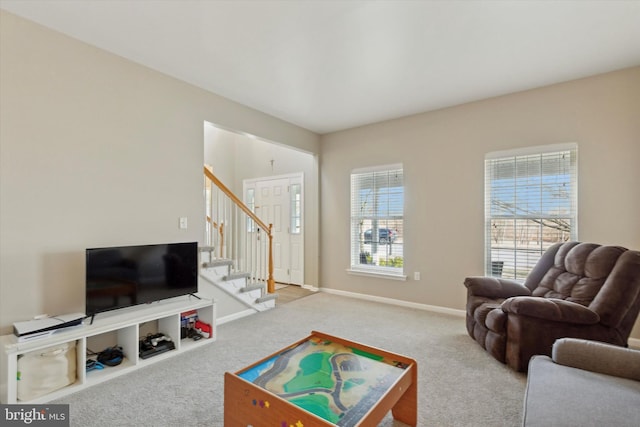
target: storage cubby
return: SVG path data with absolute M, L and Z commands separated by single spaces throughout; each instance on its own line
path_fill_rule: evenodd
M 89 385 L 95 384 L 106 380 L 115 376 L 123 371 L 135 368 L 137 356 L 137 326 L 136 324 L 101 333 L 88 335 L 85 338 L 86 345 L 83 366 L 86 366 L 86 361 L 88 358 L 97 359 L 97 355 L 89 355 L 90 352 L 98 353 L 109 347 L 120 346 L 123 350 L 124 356 L 123 360 L 119 365 L 102 369 L 95 369 L 87 372 L 86 369 L 81 370 L 85 377 L 83 383 Z
M 81 326 L 63 329 L 49 337 L 20 342 L 13 334 L 0 337 L 2 348 L 0 355 L 0 369 L 3 374 L 0 386 L 0 402 L 5 404 L 20 403 L 44 403 L 127 373 L 147 364 L 153 363 L 215 341 L 215 301 L 190 297 L 181 297 L 175 299 L 98 314 L 91 325 L 88 318 Z M 18 360 L 21 356 L 44 351 L 52 346 L 75 343 L 76 373 L 75 382 L 45 395 L 26 401 L 18 399 Z M 196 310 L 199 319 L 212 327 L 212 336 L 208 339 L 203 338 L 197 341 L 190 339 L 181 340 L 181 313 Z M 159 333 L 170 336 L 175 344 L 176 349 L 145 359 L 139 358 L 139 341 L 149 333 Z M 122 346 L 124 357 L 123 362 L 116 366 L 86 371 L 86 362 L 88 357 L 95 358 L 87 355 L 88 350 L 98 353 L 111 346 Z

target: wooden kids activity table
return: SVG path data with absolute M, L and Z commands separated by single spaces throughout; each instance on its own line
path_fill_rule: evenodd
M 309 336 L 235 373 L 225 373 L 224 397 L 224 426 L 229 427 L 244 426 L 303 427 L 327 426 L 362 427 L 375 427 L 391 409 L 394 418 L 411 426 L 417 426 L 417 362 L 407 357 L 319 332 L 313 331 Z

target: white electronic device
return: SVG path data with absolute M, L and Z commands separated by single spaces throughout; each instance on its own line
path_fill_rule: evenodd
M 61 315 L 35 319 L 27 321 L 19 322 L 14 323 L 13 327 L 14 335 L 17 336 L 19 341 L 23 341 L 48 336 L 63 329 L 75 326 L 81 325 L 83 320 L 87 316 L 83 313 L 73 313 L 71 314 Z

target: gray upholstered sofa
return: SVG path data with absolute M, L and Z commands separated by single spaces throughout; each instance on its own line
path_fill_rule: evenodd
M 552 358 L 542 355 L 535 356 L 530 360 L 524 406 L 523 427 L 569 427 L 640 426 L 640 351 L 594 341 L 570 338 L 562 338 L 553 343 Z

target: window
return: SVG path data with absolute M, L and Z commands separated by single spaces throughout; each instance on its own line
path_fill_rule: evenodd
M 404 279 L 403 272 L 403 241 L 404 229 L 403 224 L 404 194 L 402 165 L 392 165 L 376 168 L 354 170 L 351 175 L 351 272 L 378 274 L 388 276 L 393 276 Z
M 544 252 L 554 243 L 577 239 L 577 144 L 563 144 L 508 152 L 490 153 L 485 157 L 486 274 L 519 280 L 525 278 Z
M 301 184 L 291 184 L 290 189 L 290 234 L 301 234 L 302 205 L 301 207 Z

